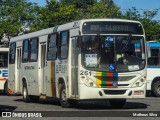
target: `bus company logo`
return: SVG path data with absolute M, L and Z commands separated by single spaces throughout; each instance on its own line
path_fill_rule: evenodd
M 114 87 L 117 87 L 117 84 L 113 84 Z
M 2 112 L 2 117 L 11 117 L 11 112 Z
M 2 75 L 2 77 L 8 77 L 8 70 L 0 70 L 0 75 Z
M 31 117 L 42 117 L 42 113 L 36 112 L 38 113 L 28 112 L 2 112 L 2 117 L 11 117 L 18 118 Z
M 109 64 L 109 70 L 113 71 L 114 69 L 115 71 L 115 64 Z

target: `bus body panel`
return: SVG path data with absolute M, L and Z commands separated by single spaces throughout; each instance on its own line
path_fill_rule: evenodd
M 119 73 L 118 76 L 120 78 L 124 76 L 126 77 L 122 82 L 121 79 L 118 79 L 118 86 L 117 88 L 111 87 L 110 88 L 106 86 L 107 87 L 102 87 L 98 86 L 99 82 L 102 82 L 102 79 L 107 79 L 107 76 L 102 75 L 106 73 L 104 72 L 93 72 L 92 70 L 91 75 L 80 75 L 80 77 L 78 78 L 82 78 L 84 79 L 80 79 L 79 84 L 79 99 L 90 99 L 88 98 L 97 99 L 95 98 L 101 99 L 118 98 L 145 98 L 146 94 L 146 89 L 147 85 L 146 80 L 146 71 L 143 71 L 142 69 L 142 71 L 129 74 L 130 73 L 124 74 L 126 73 Z M 83 81 L 88 78 L 90 79 L 97 85 L 94 87 L 89 87 L 85 85 L 84 85 Z M 137 81 L 141 79 L 143 79 L 145 82 L 142 86 L 138 87 L 133 87 L 133 84 Z M 79 73 L 80 74 L 83 72 L 81 71 L 87 71 L 88 73 L 91 71 L 84 70 L 86 69 L 81 69 Z M 132 78 L 133 79 L 128 79 L 127 80 L 127 76 L 128 78 Z M 122 92 L 117 92 L 120 91 Z M 108 91 L 108 95 L 107 93 Z M 107 72 L 106 74 L 107 75 Z
M 156 78 L 160 78 L 160 68 L 147 68 L 147 75 L 148 73 L 147 78 L 147 90 L 151 90 L 152 86 L 151 88 L 153 80 Z
M 79 88 L 81 88 L 80 93 L 80 98 L 78 99 L 121 99 L 136 98 L 145 98 L 146 94 L 146 91 L 143 89 L 146 89 L 146 84 L 145 84 L 137 89 L 138 88 L 127 88 L 129 89 L 121 88 L 117 89 L 113 89 L 111 90 L 115 92 L 118 91 L 116 92 L 121 91 L 127 91 L 123 94 L 119 95 L 118 94 L 112 95 L 114 94 L 110 95 L 105 93 L 104 91 L 109 91 L 112 89 L 99 89 L 99 88 L 97 89 L 89 87 L 88 88 L 83 84 L 79 84 Z M 134 91 L 136 91 L 137 93 L 137 91 L 141 92 L 141 95 L 137 94 L 136 92 L 134 96 Z M 133 92 L 132 95 L 129 95 L 131 91 Z M 100 91 L 101 93 L 103 95 L 100 95 Z

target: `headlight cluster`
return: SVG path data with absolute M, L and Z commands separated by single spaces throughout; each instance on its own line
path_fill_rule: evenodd
M 140 87 L 145 83 L 145 79 L 142 78 L 138 80 L 131 86 L 134 87 Z
M 96 83 L 90 78 L 82 76 L 83 77 L 81 77 L 84 84 L 89 87 L 97 87 Z

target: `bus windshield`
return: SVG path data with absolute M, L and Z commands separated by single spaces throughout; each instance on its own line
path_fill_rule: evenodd
M 87 69 L 89 69 L 97 71 L 113 71 L 122 72 L 137 71 L 143 69 L 145 66 L 145 58 L 144 38 L 141 36 L 134 36 L 128 35 L 123 36 L 113 35 L 86 35 L 82 37 L 82 60 L 83 66 Z
M 8 67 L 8 52 L 1 52 L 0 55 L 0 67 Z

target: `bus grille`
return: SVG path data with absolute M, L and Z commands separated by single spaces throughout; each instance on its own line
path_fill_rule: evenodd
M 110 95 L 120 95 L 125 94 L 126 90 L 104 90 L 104 93 Z
M 118 81 L 129 81 L 136 77 L 137 76 L 119 76 L 118 79 Z

